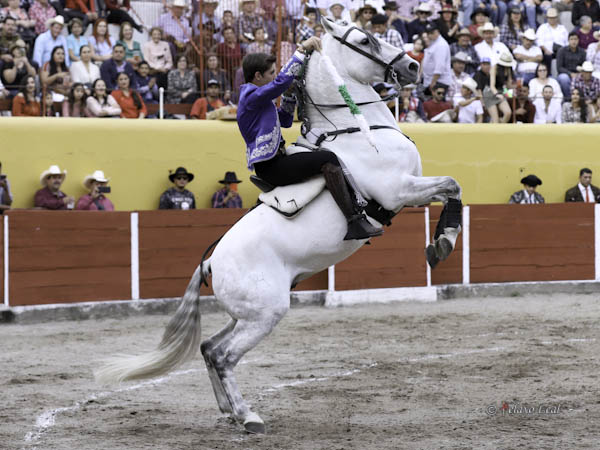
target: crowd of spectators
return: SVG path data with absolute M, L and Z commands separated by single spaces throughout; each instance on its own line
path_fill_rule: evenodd
M 200 1 L 170 0 L 153 23 L 144 25 L 128 0 L 0 0 L 0 97 L 13 99 L 12 115 L 23 116 L 113 117 L 148 118 L 147 105 L 159 102 L 159 88 L 165 88 L 166 104 L 191 104 L 189 118 L 205 119 L 211 112 L 235 104 L 243 76 L 240 65 L 245 54 L 257 52 L 274 53 L 283 64 L 303 40 L 325 33 L 319 21 L 321 16 L 362 28 L 404 50 L 421 63 L 421 82 L 400 89 L 398 102 L 388 102 L 401 122 L 532 122 L 537 123 L 600 122 L 600 6 L 597 0 L 409 0 L 395 1 L 373 0 L 206 0 Z M 383 98 L 395 94 L 395 86 L 383 84 L 374 86 Z M 565 27 L 558 14 L 570 11 L 572 23 Z M 118 39 L 110 33 L 109 24 L 119 25 Z

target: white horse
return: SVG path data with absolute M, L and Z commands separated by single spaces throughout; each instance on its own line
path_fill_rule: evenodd
M 264 203 L 251 210 L 226 233 L 215 248 L 211 257 L 196 269 L 175 315 L 168 325 L 158 349 L 144 355 L 114 358 L 96 372 L 97 380 L 105 383 L 158 376 L 172 370 L 195 355 L 200 342 L 199 292 L 202 279 L 211 275 L 215 296 L 231 318 L 226 327 L 200 344 L 220 411 L 230 414 L 251 433 L 265 433 L 264 421 L 243 400 L 232 371 L 243 356 L 269 334 L 290 308 L 290 290 L 292 285 L 343 260 L 358 250 L 367 240 L 343 241 L 348 224 L 328 191 L 324 190 L 293 219 L 288 219 Z M 375 200 L 384 208 L 394 213 L 406 206 L 424 205 L 434 201 L 460 200 L 460 186 L 451 177 L 423 177 L 419 154 L 414 143 L 402 134 L 388 108 L 371 87 L 370 83 L 398 78 L 410 82 L 417 81 L 418 64 L 403 52 L 357 28 L 343 27 L 325 19 L 326 34 L 323 39 L 323 52 L 331 59 L 356 103 L 372 102 L 361 107 L 370 125 L 388 126 L 371 130 L 377 149 L 372 148 L 363 134 L 357 132 L 342 134 L 324 141 L 323 146 L 337 154 L 350 170 L 362 195 Z M 310 59 L 306 75 L 306 89 L 311 100 L 305 106 L 313 130 L 331 131 L 357 127 L 348 108 L 315 106 L 341 104 L 341 98 L 319 53 L 315 52 Z M 433 250 L 440 259 L 444 259 L 452 249 L 461 227 L 442 226 Z

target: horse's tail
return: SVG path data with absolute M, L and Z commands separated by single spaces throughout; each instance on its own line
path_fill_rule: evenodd
M 105 384 L 113 384 L 128 380 L 150 378 L 162 375 L 167 373 L 194 357 L 199 347 L 201 333 L 200 318 L 200 281 L 202 271 L 206 276 L 210 271 L 210 260 L 207 260 L 197 267 L 175 314 L 167 325 L 161 341 L 157 349 L 138 356 L 121 355 L 108 359 L 103 366 L 95 371 L 95 377 L 98 382 Z

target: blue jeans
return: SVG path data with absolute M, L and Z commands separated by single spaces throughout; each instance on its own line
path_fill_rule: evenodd
M 474 0 L 463 0 L 460 8 L 464 15 L 463 18 L 463 25 L 464 27 L 468 27 L 471 23 L 471 15 L 473 12 L 475 8 L 474 7 Z
M 535 31 L 537 28 L 536 17 L 537 9 L 535 5 L 528 5 L 523 2 L 519 3 L 512 1 L 507 4 L 509 9 L 516 7 L 520 8 L 522 13 L 526 19 L 527 24 L 526 28 L 531 28 Z
M 558 82 L 561 88 L 564 98 L 568 100 L 571 96 L 571 78 L 569 74 L 563 73 L 559 73 L 557 79 Z
M 503 23 L 504 18 L 506 14 L 507 8 L 505 1 L 501 0 L 496 0 L 495 2 L 497 9 L 495 10 L 490 7 L 489 9 L 490 13 L 490 19 L 494 25 L 499 26 Z

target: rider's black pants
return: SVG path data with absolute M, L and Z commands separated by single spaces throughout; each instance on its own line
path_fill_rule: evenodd
M 316 175 L 321 174 L 321 169 L 324 164 L 329 163 L 340 166 L 339 160 L 333 152 L 324 150 L 313 152 L 302 152 L 291 155 L 284 155 L 278 152 L 276 156 L 272 159 L 254 164 L 255 171 L 258 176 L 269 183 L 276 186 L 283 186 L 298 183 Z

